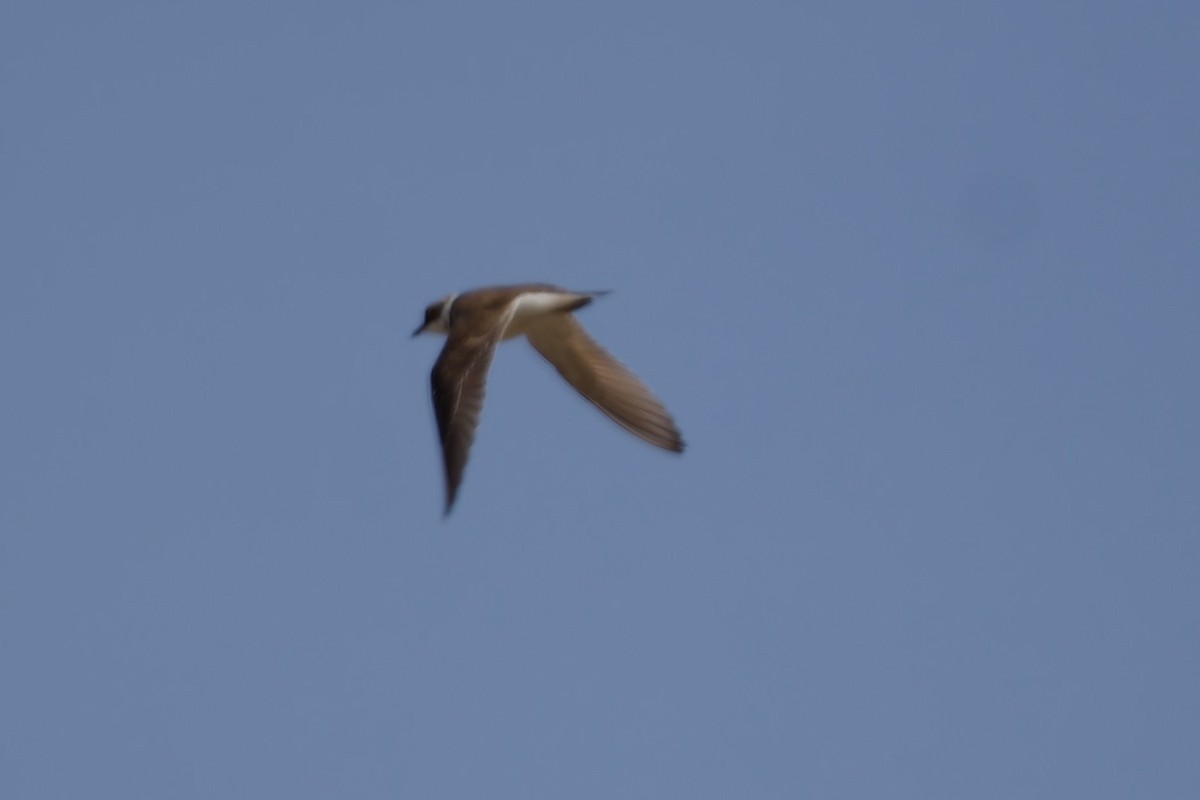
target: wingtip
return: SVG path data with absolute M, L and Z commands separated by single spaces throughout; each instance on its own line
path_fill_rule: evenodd
M 446 493 L 443 511 L 443 520 L 449 517 L 455 504 L 457 496 L 457 487 L 452 489 L 448 488 Z

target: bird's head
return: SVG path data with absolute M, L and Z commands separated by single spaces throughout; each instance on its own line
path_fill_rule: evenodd
M 445 334 L 449 332 L 449 314 L 451 305 L 456 295 L 451 295 L 436 302 L 432 303 L 426 307 L 423 321 L 413 333 L 414 338 L 423 333 L 432 333 Z

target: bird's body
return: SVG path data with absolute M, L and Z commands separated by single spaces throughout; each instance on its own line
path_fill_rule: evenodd
M 571 314 L 605 292 L 571 292 L 547 283 L 482 288 L 452 295 L 427 307 L 424 321 L 413 336 L 424 332 L 443 333 L 448 339 L 431 373 L 431 389 L 444 461 L 446 488 L 446 514 L 450 511 L 460 485 L 484 399 L 487 373 L 498 342 L 522 335 L 585 398 L 622 427 L 651 444 L 672 452 L 682 452 L 685 443 L 665 407 L 636 377 L 591 339 Z

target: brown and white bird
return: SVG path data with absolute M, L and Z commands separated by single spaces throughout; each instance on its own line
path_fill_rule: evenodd
M 432 397 L 442 451 L 445 475 L 445 514 L 449 514 L 457 495 L 484 401 L 487 374 L 498 342 L 523 335 L 572 387 L 616 423 L 652 445 L 680 454 L 684 448 L 682 437 L 668 411 L 642 382 L 585 333 L 572 314 L 606 292 L 572 292 L 546 283 L 481 288 L 451 295 L 426 307 L 424 320 L 412 336 L 427 332 L 445 334 L 448 338 L 431 372 Z

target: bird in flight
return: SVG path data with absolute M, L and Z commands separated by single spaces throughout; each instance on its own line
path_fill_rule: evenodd
M 423 321 L 412 336 L 434 332 L 448 337 L 431 373 L 432 399 L 442 451 L 445 481 L 445 515 L 449 514 L 457 495 L 481 413 L 488 371 L 498 342 L 524 335 L 535 350 L 550 363 L 573 388 L 616 423 L 648 443 L 668 451 L 681 453 L 685 447 L 680 432 L 664 406 L 637 377 L 592 339 L 572 314 L 606 292 L 572 292 L 547 283 L 480 288 L 450 295 L 427 306 Z

